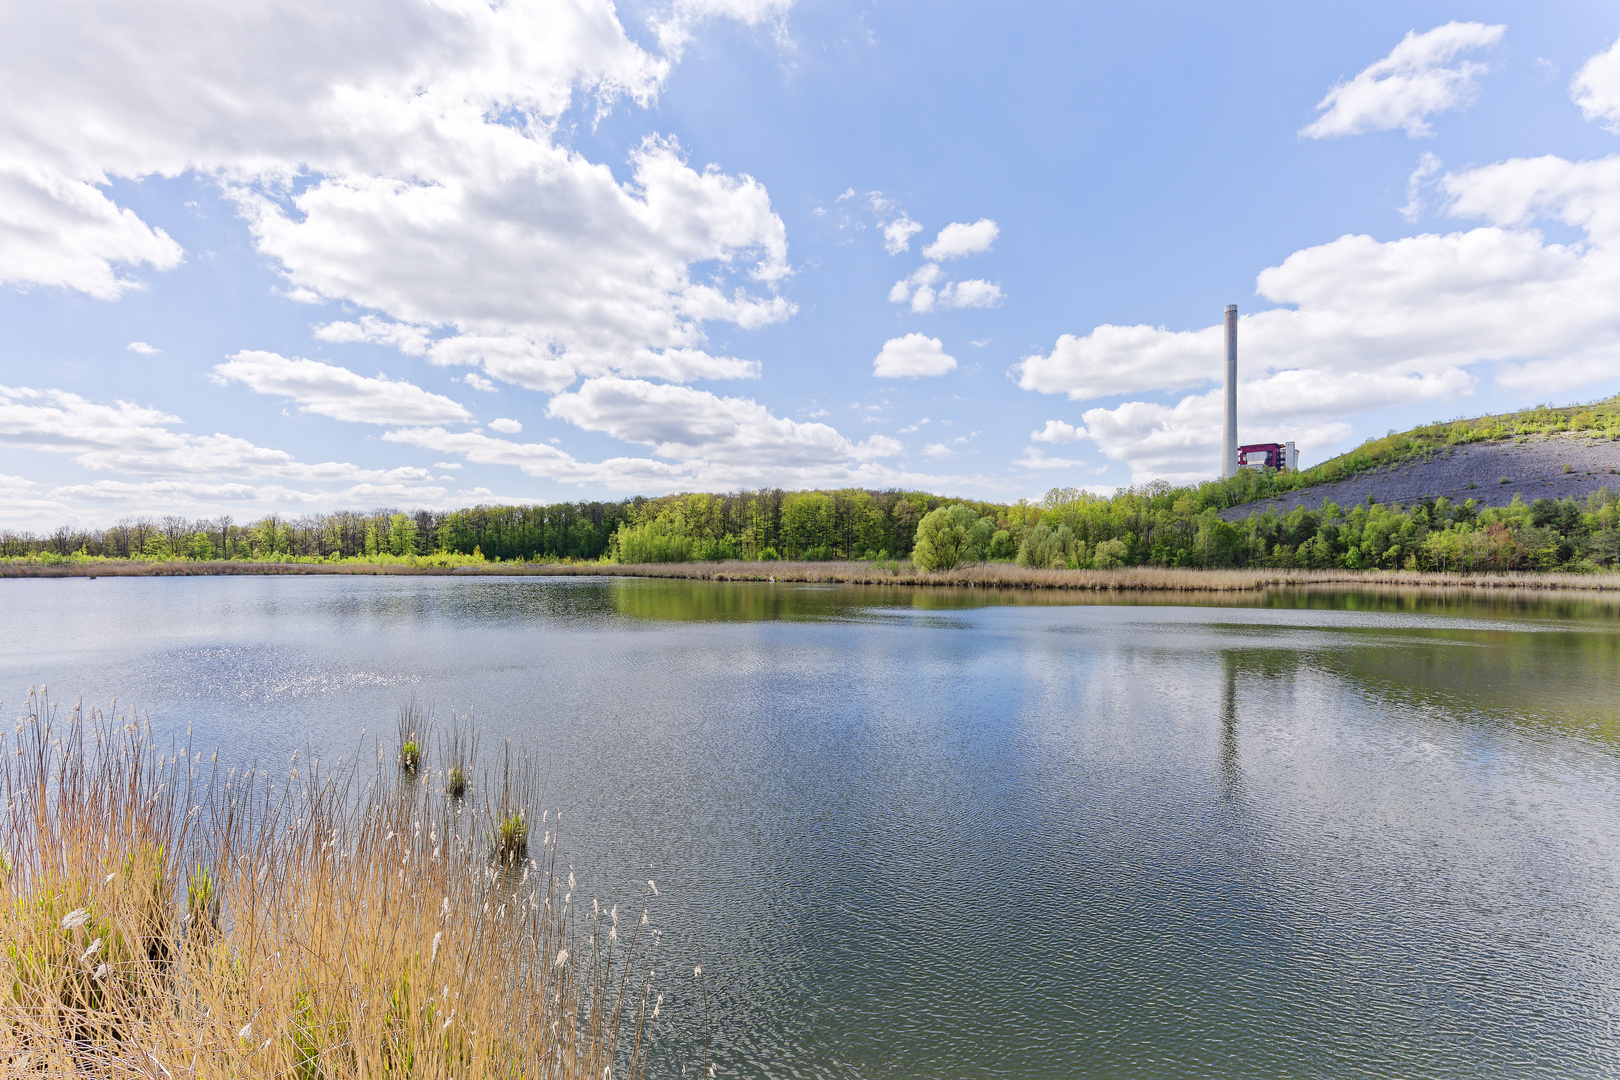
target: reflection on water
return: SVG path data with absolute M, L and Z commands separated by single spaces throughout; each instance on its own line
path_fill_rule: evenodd
M 1504 630 L 1474 631 L 1441 631 L 1425 636 L 1425 648 L 1390 648 L 1386 642 L 1344 649 L 1322 659 L 1323 664 L 1349 680 L 1392 701 L 1419 707 L 1427 705 L 1477 711 L 1567 730 L 1580 730 L 1620 746 L 1620 634 L 1591 632 L 1571 628 L 1551 627 L 1539 633 Z
M 1453 616 L 1477 619 L 1524 619 L 1588 622 L 1620 618 L 1620 592 L 1485 589 L 1471 587 L 1410 589 L 1381 586 L 1350 590 L 1335 586 L 1290 587 L 1230 592 L 1126 592 L 1032 589 L 691 581 L 610 577 L 574 580 L 583 588 L 599 587 L 623 614 L 652 618 L 698 621 L 735 619 L 814 618 L 880 609 L 957 610 L 990 607 L 1160 606 L 1238 608 Z
M 1241 776 L 1238 753 L 1238 723 L 1236 695 L 1237 655 L 1232 649 L 1221 652 L 1222 677 L 1218 771 L 1223 795 L 1235 796 L 1241 793 Z
M 361 727 L 387 731 L 402 697 L 475 713 L 489 739 L 526 738 L 547 763 L 547 801 L 560 807 L 582 893 L 621 903 L 656 878 L 666 936 L 660 1075 L 678 1076 L 702 1040 L 701 1010 L 688 973 L 703 961 L 720 1075 L 790 1077 L 1604 1076 L 1620 1072 L 1620 641 L 1614 601 L 1592 597 L 1292 593 L 1135 596 L 596 579 L 219 579 L 2 582 L 0 697 L 48 680 L 56 694 L 139 701 L 159 726 L 222 745 L 233 760 L 284 761 L 295 747 L 350 753 Z

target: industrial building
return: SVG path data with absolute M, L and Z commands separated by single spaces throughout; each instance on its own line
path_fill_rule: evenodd
M 1222 479 L 1231 478 L 1241 468 L 1293 471 L 1298 468 L 1299 459 L 1297 447 L 1293 441 L 1237 445 L 1237 338 L 1238 310 L 1236 305 L 1228 305 L 1225 310 L 1226 367 L 1225 372 L 1225 421 L 1220 475 Z

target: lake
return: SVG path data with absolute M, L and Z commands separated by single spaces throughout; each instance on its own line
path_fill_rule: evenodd
M 1239 597 L 1078 598 L 1073 595 L 585 578 L 225 577 L 0 581 L 0 694 L 15 715 L 30 684 L 48 683 L 56 700 L 138 707 L 161 733 L 280 771 L 294 752 L 353 760 L 363 731 L 391 739 L 402 702 L 473 715 L 487 757 L 509 737 L 537 758 L 583 896 L 631 904 L 652 877 L 665 936 L 658 1074 L 697 1076 L 705 1021 L 691 967 L 702 962 L 717 1076 L 798 1078 L 1297 1077 L 1620 1076 L 1620 622 L 1614 600 L 1305 593 Z

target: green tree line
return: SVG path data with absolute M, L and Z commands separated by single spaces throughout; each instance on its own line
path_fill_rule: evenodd
M 0 529 L 0 557 L 74 556 L 168 560 L 254 560 L 378 558 L 453 553 L 504 559 L 597 559 L 605 552 L 630 503 L 583 502 L 524 506 L 481 506 L 448 512 L 420 510 L 409 513 L 388 509 L 285 517 L 273 514 L 240 523 L 231 515 L 203 519 L 133 516 L 103 530 L 63 526 L 46 535 Z
M 273 515 L 242 525 L 229 519 L 133 518 L 101 531 L 62 529 L 45 536 L 0 531 L 0 557 L 83 556 L 112 558 L 273 560 L 375 558 L 444 554 L 505 561 L 612 560 L 628 563 L 738 559 L 911 559 L 922 569 L 945 569 L 973 562 L 1006 561 L 1025 566 L 1105 569 L 1138 565 L 1186 567 L 1365 568 L 1482 571 L 1607 568 L 1620 562 L 1620 500 L 1608 487 L 1584 499 L 1542 499 L 1495 508 L 1441 498 L 1405 505 L 1369 504 L 1258 512 L 1230 522 L 1221 513 L 1242 495 L 1265 494 L 1272 478 L 1255 473 L 1192 487 L 1150 483 L 1104 497 L 1070 488 L 1052 489 L 1042 500 L 1002 504 L 949 499 L 923 493 L 859 490 L 690 494 L 602 503 L 477 507 L 453 511 L 341 513 L 286 519 Z
M 1049 493 L 1036 514 L 1026 514 L 1023 531 L 1010 530 L 1020 565 L 1104 568 L 1127 566 L 1415 569 L 1468 572 L 1612 568 L 1620 556 L 1620 507 L 1615 492 L 1606 487 L 1585 499 L 1538 499 L 1529 505 L 1516 498 L 1506 507 L 1484 507 L 1472 499 L 1457 504 L 1442 498 L 1405 505 L 1370 503 L 1341 508 L 1330 501 L 1314 510 L 1301 507 L 1282 514 L 1272 509 L 1232 522 L 1222 517 L 1220 503 L 1197 490 L 1152 483 L 1103 500 L 1065 489 Z
M 604 502 L 477 506 L 450 511 L 384 509 L 289 516 L 273 514 L 243 522 L 230 515 L 211 518 L 131 516 L 106 529 L 64 526 L 45 534 L 0 528 L 0 558 L 68 556 L 162 560 L 341 559 L 451 553 L 506 561 L 619 558 L 622 538 L 626 555 L 668 558 L 808 558 L 903 557 L 909 553 L 918 520 L 931 509 L 952 500 L 917 492 L 856 490 L 791 492 L 774 489 L 726 494 L 694 494 Z

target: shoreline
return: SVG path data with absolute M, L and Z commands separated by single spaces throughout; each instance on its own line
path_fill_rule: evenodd
M 273 563 L 237 561 L 179 562 L 111 562 L 64 564 L 0 563 L 0 579 L 130 577 L 340 575 L 540 577 L 607 576 L 725 582 L 760 582 L 1113 592 L 1250 592 L 1273 588 L 1321 587 L 1562 591 L 1620 592 L 1620 572 L 1593 573 L 1519 572 L 1472 574 L 1425 571 L 1230 569 L 1129 567 L 1112 570 L 1031 569 L 1004 563 L 990 563 L 931 573 L 886 563 L 771 562 L 665 563 L 661 564 L 501 563 L 457 567 L 381 564 Z

